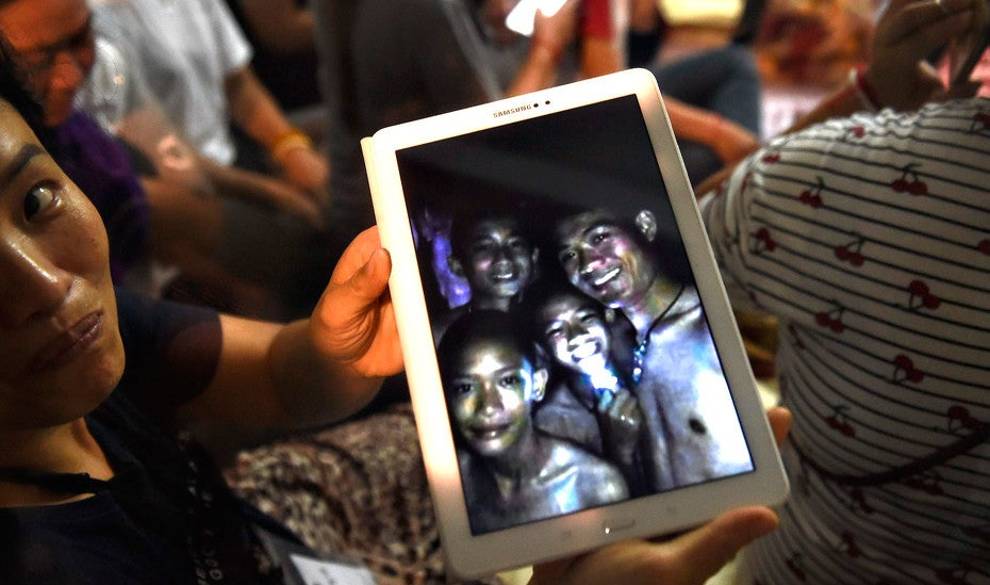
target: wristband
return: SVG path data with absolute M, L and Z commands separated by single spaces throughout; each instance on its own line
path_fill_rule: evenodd
M 270 153 L 273 159 L 280 161 L 289 151 L 301 148 L 308 149 L 313 149 L 313 144 L 310 138 L 298 129 L 292 129 L 279 137 L 272 145 L 270 149 Z
M 867 80 L 864 74 L 865 66 L 851 68 L 849 75 L 849 83 L 855 92 L 862 105 L 871 111 L 878 111 L 883 107 L 872 84 Z

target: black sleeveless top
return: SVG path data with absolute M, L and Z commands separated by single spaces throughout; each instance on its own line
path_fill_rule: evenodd
M 127 358 L 125 377 L 109 399 L 86 418 L 92 434 L 104 450 L 116 476 L 107 482 L 69 474 L 37 474 L 26 479 L 30 483 L 58 487 L 64 493 L 96 493 L 93 497 L 64 505 L 0 509 L 0 582 L 6 585 L 35 584 L 67 585 L 100 584 L 128 585 L 221 584 L 275 585 L 284 582 L 250 528 L 250 522 L 264 517 L 248 508 L 230 493 L 208 455 L 186 436 L 168 431 L 175 407 L 203 391 L 213 376 L 220 349 L 219 317 L 211 311 L 166 303 L 154 303 L 118 292 L 118 309 Z

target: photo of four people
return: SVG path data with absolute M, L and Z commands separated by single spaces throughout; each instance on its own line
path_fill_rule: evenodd
M 581 142 L 543 132 L 559 145 L 514 141 L 512 124 L 501 138 L 457 139 L 430 152 L 419 146 L 398 157 L 448 409 L 455 438 L 471 528 L 478 534 L 751 471 L 753 465 L 655 161 L 652 177 L 592 168 L 582 160 Z M 538 155 L 521 157 L 511 150 L 528 143 Z M 500 172 L 522 161 L 531 168 L 513 173 Z M 609 160 L 599 151 L 594 161 Z

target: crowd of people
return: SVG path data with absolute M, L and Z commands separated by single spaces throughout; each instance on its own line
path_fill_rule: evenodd
M 530 38 L 505 27 L 512 0 L 194 0 L 0 0 L 0 445 L 0 581 L 7 583 L 292 583 L 292 554 L 362 563 L 381 584 L 448 582 L 409 405 L 400 392 L 402 361 L 387 284 L 392 262 L 375 231 L 358 139 L 385 126 L 624 68 L 642 57 L 657 77 L 733 305 L 774 313 L 781 322 L 778 370 L 785 409 L 768 412 L 793 487 L 791 499 L 776 512 L 760 507 L 730 511 L 700 528 L 663 542 L 629 541 L 534 568 L 533 584 L 701 584 L 751 540 L 743 562 L 756 583 L 990 583 L 990 394 L 990 287 L 990 104 L 970 84 L 946 85 L 927 61 L 954 40 L 986 26 L 985 0 L 890 0 L 876 23 L 869 62 L 794 128 L 759 145 L 760 85 L 747 42 L 762 3 L 753 0 L 731 45 L 655 66 L 657 8 L 654 0 L 570 0 L 553 16 L 538 15 Z M 657 209 L 567 208 L 535 231 L 490 201 L 463 218 L 426 205 L 414 213 L 422 269 L 433 277 L 430 302 L 444 385 L 458 443 L 473 530 L 480 532 L 746 471 L 752 465 L 718 404 L 732 404 L 726 387 L 708 384 L 703 402 L 694 381 L 720 369 L 697 293 L 667 245 L 657 246 Z M 546 479 L 562 473 L 580 478 L 564 487 Z

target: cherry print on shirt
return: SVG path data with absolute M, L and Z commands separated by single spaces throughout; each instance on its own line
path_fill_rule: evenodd
M 977 245 L 977 249 L 985 255 L 990 256 L 990 237 L 981 241 Z
M 845 405 L 838 405 L 833 407 L 833 414 L 822 418 L 830 428 L 846 437 L 854 438 L 856 434 L 855 428 L 851 425 L 847 414 L 849 407 Z
M 906 381 L 914 383 L 919 383 L 923 380 L 925 376 L 923 372 L 916 368 L 910 357 L 904 354 L 899 354 L 892 360 L 895 367 L 892 379 L 893 383 L 901 383 Z
M 930 291 L 930 287 L 923 280 L 917 279 L 911 282 L 908 286 L 909 297 L 908 304 L 908 309 L 913 310 L 923 308 L 934 310 L 940 307 L 941 303 L 941 299 Z
M 853 137 L 858 139 L 862 139 L 866 134 L 865 128 L 861 125 L 857 125 L 848 129 L 846 136 L 849 137 Z
M 864 238 L 860 237 L 853 241 L 841 246 L 837 246 L 834 250 L 834 254 L 840 261 L 848 263 L 857 268 L 863 266 L 866 258 L 862 253 L 862 249 L 865 242 Z
M 846 309 L 837 303 L 832 303 L 833 308 L 830 310 L 817 312 L 815 316 L 816 324 L 823 328 L 827 328 L 835 333 L 842 334 L 845 330 L 845 326 L 842 320 L 845 310 Z
M 927 184 L 921 181 L 914 169 L 918 167 L 920 163 L 912 163 L 902 167 L 902 175 L 889 184 L 893 190 L 898 193 L 908 193 L 912 195 L 920 196 L 928 194 Z
M 751 244 L 750 249 L 751 253 L 758 255 L 765 251 L 768 252 L 773 252 L 778 245 L 771 235 L 769 231 L 766 227 L 762 227 L 752 234 L 751 235 Z
M 975 430 L 981 427 L 981 423 L 971 415 L 970 410 L 961 405 L 952 405 L 947 411 L 948 424 L 947 427 L 950 432 L 955 433 L 960 430 L 965 429 Z
M 769 152 L 762 157 L 761 161 L 766 164 L 774 164 L 780 161 L 781 157 L 779 152 L 773 151 L 775 152 Z
M 823 207 L 824 203 L 821 195 L 825 187 L 824 180 L 819 176 L 817 179 L 817 185 L 813 188 L 806 189 L 800 194 L 798 198 L 800 202 L 813 208 L 816 209 Z

